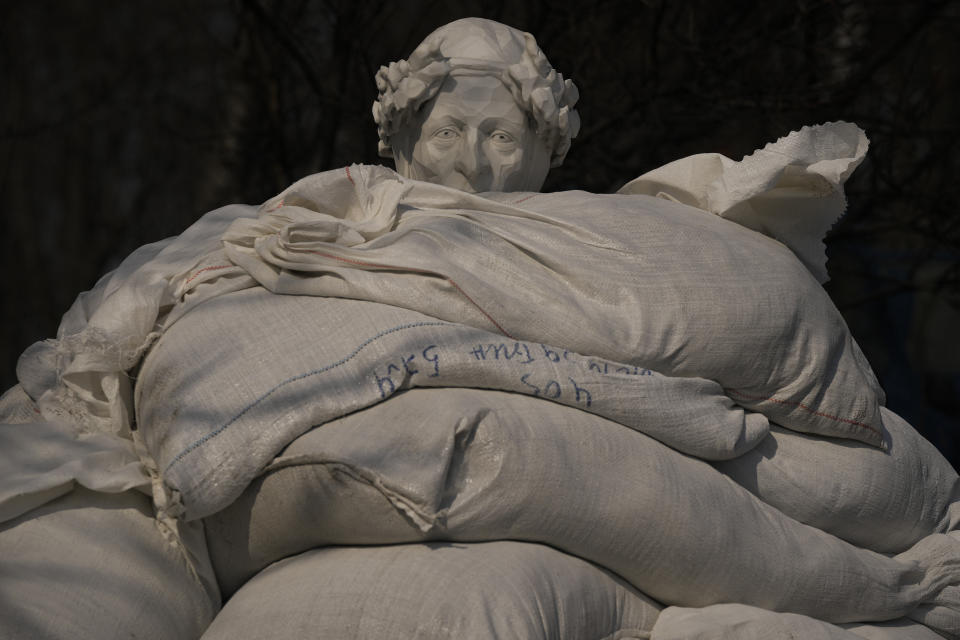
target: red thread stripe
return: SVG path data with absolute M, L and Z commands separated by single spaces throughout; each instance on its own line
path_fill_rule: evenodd
M 209 266 L 201 269 L 192 275 L 183 285 L 186 286 L 201 274 L 208 271 L 218 270 L 233 267 L 233 264 L 227 264 L 225 265 Z
M 795 406 L 818 416 L 864 428 L 873 432 L 882 438 L 883 434 L 871 425 L 850 419 L 837 416 L 818 411 L 800 402 L 786 400 L 770 397 L 756 396 L 744 393 L 734 389 L 724 388 L 725 392 L 734 395 L 751 400 L 756 400 L 773 402 L 779 404 Z
M 455 282 L 450 278 L 438 273 L 427 270 L 409 267 L 402 267 L 351 259 L 318 251 L 306 250 L 307 252 L 328 258 L 352 264 L 376 268 L 417 273 L 442 277 L 448 282 L 475 307 L 504 335 L 515 340 L 517 339 L 509 333 L 488 313 L 474 300 Z
M 349 179 L 351 183 L 356 184 L 353 179 L 350 171 L 350 167 L 348 165 L 345 169 L 346 175 L 348 179 Z
M 513 203 L 515 205 L 517 205 L 530 199 L 538 195 L 540 195 L 539 193 L 535 193 L 530 195 L 529 195 Z

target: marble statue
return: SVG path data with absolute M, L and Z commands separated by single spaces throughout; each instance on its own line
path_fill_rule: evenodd
M 721 637 L 960 638 L 960 475 L 908 424 L 883 406 L 883 391 L 826 292 L 822 234 L 844 210 L 843 183 L 867 153 L 866 135 L 850 122 L 802 128 L 736 162 L 714 153 L 681 158 L 632 180 L 615 194 L 541 190 L 549 169 L 561 165 L 580 126 L 577 87 L 553 69 L 531 35 L 489 20 L 468 18 L 434 30 L 408 58 L 379 69 L 374 110 L 382 155 L 395 158 L 396 169 L 356 164 L 304 177 L 260 206 L 232 205 L 208 213 L 180 235 L 139 249 L 70 308 L 55 339 L 34 344 L 19 360 L 19 386 L 1 397 L 0 462 L 0 559 L 15 557 L 0 573 L 0 638 L 35 627 L 38 637 L 133 637 L 153 615 L 151 638 L 301 637 L 306 627 L 325 637 L 605 637 L 704 640 Z M 63 574 L 102 577 L 79 591 Z M 852 621 L 871 634 L 847 633 Z
M 381 156 L 393 157 L 400 175 L 472 192 L 497 191 L 539 191 L 550 168 L 560 166 L 581 123 L 574 107 L 579 97 L 576 86 L 553 69 L 532 35 L 493 21 L 467 17 L 444 26 L 431 33 L 409 58 L 380 68 L 376 78 L 379 94 L 372 110 L 379 130 Z

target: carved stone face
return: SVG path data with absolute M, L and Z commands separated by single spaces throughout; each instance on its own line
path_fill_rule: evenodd
M 483 75 L 452 75 L 447 77 L 437 95 L 423 106 L 416 119 L 397 138 L 394 153 L 398 172 L 403 176 L 447 186 L 469 192 L 498 191 L 539 191 L 549 170 L 551 154 L 545 143 L 536 135 L 526 114 L 517 104 L 510 92 L 497 77 Z

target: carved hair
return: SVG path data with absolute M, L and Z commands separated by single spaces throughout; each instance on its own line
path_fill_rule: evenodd
M 379 152 L 382 157 L 393 157 L 391 142 L 394 136 L 411 122 L 418 109 L 435 96 L 448 75 L 490 75 L 500 79 L 533 122 L 536 133 L 544 139 L 551 151 L 551 166 L 556 167 L 561 165 L 580 126 L 579 115 L 574 108 L 579 96 L 576 86 L 553 69 L 532 35 L 490 20 L 475 18 L 466 18 L 441 27 L 428 36 L 406 60 L 400 60 L 381 67 L 376 76 L 379 96 L 373 105 L 373 116 L 378 128 Z

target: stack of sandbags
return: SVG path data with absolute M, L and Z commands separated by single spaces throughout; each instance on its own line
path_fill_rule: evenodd
M 275 560 L 313 548 L 330 545 L 387 544 L 428 540 L 472 541 L 510 539 L 545 543 L 614 571 L 641 591 L 663 603 L 698 607 L 721 602 L 742 602 L 768 609 L 800 613 L 835 622 L 890 619 L 910 614 L 919 603 L 934 601 L 948 584 L 958 581 L 958 567 L 933 551 L 900 560 L 855 547 L 817 529 L 798 523 L 761 501 L 705 463 L 676 452 L 639 433 L 583 411 L 518 394 L 468 389 L 413 389 L 374 406 L 319 427 L 296 439 L 230 507 L 205 519 L 212 560 L 225 591 L 232 591 Z
M 543 543 L 603 566 L 662 603 L 694 607 L 732 601 L 839 622 L 885 620 L 912 615 L 947 630 L 958 613 L 950 591 L 960 580 L 957 541 L 937 534 L 952 529 L 956 473 L 901 421 L 880 408 L 882 393 L 838 313 L 817 283 L 788 250 L 766 237 L 684 206 L 647 197 L 582 194 L 507 194 L 490 199 L 403 180 L 385 169 L 354 167 L 305 179 L 265 206 L 259 219 L 235 221 L 225 237 L 227 254 L 266 288 L 224 291 L 168 325 L 141 366 L 136 393 L 138 434 L 160 473 L 169 498 L 189 520 L 203 519 L 220 584 L 230 594 L 275 561 L 322 546 L 520 540 Z M 215 288 L 218 265 L 208 260 L 183 279 L 184 296 L 193 280 Z M 834 446 L 821 435 L 864 441 L 820 456 L 815 448 Z M 850 472 L 831 485 L 829 464 L 844 464 Z M 366 219 L 380 221 L 368 238 L 358 231 Z M 767 418 L 792 429 L 770 435 Z M 789 490 L 799 483 L 808 500 L 797 502 Z M 791 440 L 794 429 L 818 435 Z
M 508 340 L 490 332 L 432 318 L 413 311 L 379 303 L 308 296 L 278 296 L 258 287 L 216 297 L 184 316 L 161 336 L 140 369 L 136 394 L 138 433 L 162 472 L 164 482 L 180 499 L 189 520 L 224 509 L 287 444 L 314 426 L 390 398 L 394 394 L 411 387 L 478 387 L 513 391 L 601 415 L 645 433 L 677 449 L 708 459 L 730 458 L 755 446 L 769 432 L 766 418 L 736 406 L 715 381 L 667 376 L 644 368 L 581 355 L 544 344 Z
M 956 533 L 957 474 L 909 426 L 881 407 L 883 394 L 836 308 L 794 254 L 776 241 L 700 210 L 644 195 L 546 194 L 471 194 L 402 178 L 385 168 L 356 166 L 303 179 L 263 206 L 255 220 L 243 206 L 210 213 L 179 238 L 138 251 L 68 312 L 57 339 L 36 345 L 21 359 L 20 379 L 36 406 L 17 396 L 0 409 L 19 421 L 38 409 L 53 432 L 72 419 L 80 449 L 107 433 L 122 464 L 131 450 L 140 456 L 131 482 L 152 485 L 156 519 L 146 497 L 134 491 L 92 492 L 73 484 L 110 485 L 97 470 L 60 461 L 22 464 L 24 496 L 54 501 L 5 519 L 0 541 L 5 563 L 2 587 L 27 594 L 4 618 L 37 635 L 129 635 L 134 624 L 164 617 L 163 634 L 195 638 L 220 604 L 207 561 L 232 599 L 207 636 L 304 635 L 309 627 L 337 637 L 384 635 L 695 637 L 859 634 L 876 638 L 895 628 L 922 640 L 926 631 L 907 621 L 843 628 L 827 625 L 908 618 L 960 638 L 960 541 Z M 40 597 L 66 571 L 107 576 L 61 610 Z M 476 578 L 475 606 L 453 614 L 450 603 L 467 598 L 465 573 Z M 24 508 L 14 486 L 0 506 Z M 136 408 L 126 374 L 137 366 Z M 68 538 L 80 540 L 69 555 L 57 555 Z M 673 606 L 653 624 L 659 606 L 651 598 Z M 820 436 L 848 439 L 843 447 Z
M 667 375 L 694 376 L 717 381 L 738 403 L 794 430 L 851 438 L 879 446 L 883 437 L 878 410 L 883 393 L 841 316 L 817 281 L 789 249 L 773 239 L 699 209 L 644 195 L 600 195 L 583 192 L 470 194 L 432 184 L 405 179 L 383 167 L 355 166 L 303 178 L 265 205 L 258 219 L 237 219 L 223 236 L 226 254 L 265 287 L 277 293 L 334 296 L 382 302 L 527 341 L 553 345 L 582 354 L 652 369 Z

